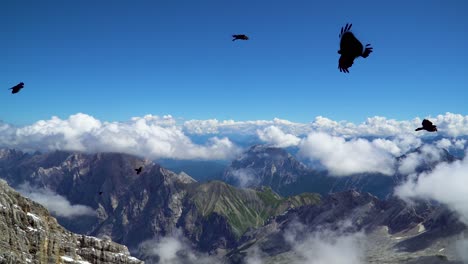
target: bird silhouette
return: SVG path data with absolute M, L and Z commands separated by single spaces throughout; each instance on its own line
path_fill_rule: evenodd
M 136 169 L 135 170 L 137 174 L 137 175 L 141 173 L 142 171 L 142 167 L 140 167 Z
M 249 37 L 243 34 L 239 34 L 237 35 L 232 35 L 233 39 L 232 41 L 239 40 L 248 40 L 249 38 Z
M 12 94 L 18 93 L 20 90 L 24 88 L 24 84 L 25 83 L 21 82 L 20 83 L 16 85 L 11 88 L 8 88 L 12 90 Z
M 366 59 L 373 50 L 368 43 L 365 48 L 365 50 L 361 43 L 354 35 L 350 30 L 353 24 L 346 24 L 346 26 L 341 28 L 341 32 L 339 36 L 341 38 L 340 43 L 340 49 L 337 54 L 341 54 L 339 61 L 338 67 L 340 72 L 349 73 L 349 69 L 353 64 L 355 59 L 360 56 Z
M 431 132 L 435 132 L 437 131 L 437 127 L 430 121 L 426 119 L 425 118 L 422 122 L 422 126 L 414 130 L 416 131 L 425 130 Z
M 99 191 L 99 195 L 102 195 L 104 193 L 101 191 Z

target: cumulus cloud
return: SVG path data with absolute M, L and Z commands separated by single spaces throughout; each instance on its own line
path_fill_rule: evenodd
M 435 142 L 435 145 L 440 148 L 451 149 L 449 148 L 459 149 L 463 150 L 465 148 L 466 140 L 464 139 L 452 139 L 444 138 L 440 140 Z
M 127 122 L 102 122 L 89 115 L 79 113 L 64 120 L 54 116 L 49 120 L 41 120 L 31 125 L 19 128 L 8 125 L 0 126 L 0 146 L 21 149 L 28 151 L 39 150 L 64 150 L 94 152 L 121 152 L 154 158 L 197 159 L 228 159 L 239 153 L 239 148 L 226 137 L 211 137 L 204 145 L 196 144 L 184 133 L 182 127 L 176 125 L 175 119 L 170 115 L 161 117 L 149 115 L 142 117 L 136 117 Z
M 464 160 L 458 160 L 451 163 L 442 162 L 435 167 L 432 171 L 419 174 L 412 174 L 407 181 L 395 189 L 395 194 L 405 200 L 420 199 L 435 200 L 446 205 L 460 215 L 462 221 L 468 224 L 468 205 L 466 195 L 468 192 L 468 157 L 465 156 Z
M 391 175 L 394 173 L 395 159 L 388 151 L 389 146 L 386 146 L 387 143 L 381 141 L 373 142 L 360 138 L 347 141 L 344 137 L 332 136 L 328 134 L 320 132 L 315 132 L 308 135 L 299 145 L 300 150 L 299 154 L 311 160 L 318 160 L 327 168 L 331 175 L 338 176 L 346 176 L 359 173 L 381 173 L 387 175 Z M 396 145 L 389 147 L 391 148 L 396 147 Z
M 92 216 L 96 214 L 96 213 L 91 207 L 77 204 L 73 205 L 64 197 L 55 193 L 48 189 L 36 188 L 32 187 L 28 184 L 23 184 L 19 187 L 18 191 L 23 195 L 38 203 L 39 203 L 46 207 L 53 215 L 67 218 L 71 218 L 79 216 Z
M 174 264 L 196 264 L 200 263 L 209 264 L 214 264 L 221 263 L 220 259 L 193 250 L 186 239 L 182 235 L 182 231 L 176 230 L 173 234 L 163 237 L 147 240 L 141 243 L 138 248 L 139 252 L 145 259 L 145 263 L 151 264 L 155 263 Z
M 257 130 L 257 134 L 259 138 L 259 139 L 276 147 L 283 148 L 292 146 L 296 146 L 300 143 L 300 138 L 291 134 L 287 134 L 285 133 L 279 128 L 275 126 L 270 126 L 262 130 Z

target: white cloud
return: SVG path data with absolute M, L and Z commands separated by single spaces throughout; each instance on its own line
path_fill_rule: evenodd
M 180 126 L 176 126 L 176 121 L 170 116 L 161 117 L 149 115 L 142 117 L 136 117 L 127 122 L 102 122 L 88 115 L 79 113 L 64 120 L 54 116 L 49 120 L 41 120 L 31 125 L 19 128 L 3 125 L 0 129 L 0 146 L 21 149 L 28 151 L 39 150 L 65 150 L 95 152 L 121 152 L 154 158 L 197 159 L 228 159 L 239 153 L 239 148 L 226 137 L 212 137 L 203 145 L 196 144 L 185 134 Z
M 219 259 L 213 256 L 209 256 L 206 254 L 195 251 L 190 246 L 188 241 L 182 236 L 182 232 L 180 230 L 176 230 L 172 234 L 167 236 L 144 241 L 138 246 L 140 254 L 141 254 L 146 258 L 145 263 L 178 264 L 196 264 L 200 263 L 207 264 L 214 264 L 221 263 Z
M 345 226 L 341 226 L 336 230 L 323 229 L 310 233 L 304 225 L 298 222 L 293 222 L 286 230 L 284 234 L 286 242 L 292 246 L 293 258 L 289 263 L 296 264 L 306 264 L 310 263 L 319 264 L 361 264 L 365 263 L 365 258 L 366 238 L 363 232 L 348 233 L 343 231 L 347 228 Z
M 439 164 L 430 172 L 421 173 L 420 175 L 412 174 L 407 181 L 395 189 L 395 194 L 405 200 L 418 199 L 422 199 L 435 200 L 444 204 L 445 204 L 460 215 L 462 221 L 468 224 L 468 206 L 466 193 L 468 193 L 468 156 L 463 159 L 449 163 L 444 162 Z
M 254 170 L 250 168 L 240 168 L 242 169 L 232 170 L 228 171 L 226 178 L 234 179 L 237 183 L 237 186 L 244 188 L 252 186 L 254 186 L 260 183 L 260 177 L 256 175 Z
M 79 216 L 91 216 L 96 214 L 94 210 L 91 207 L 77 204 L 73 205 L 64 197 L 55 193 L 49 189 L 33 188 L 28 184 L 24 184 L 19 187 L 18 192 L 36 202 L 41 204 L 47 208 L 53 215 L 62 217 L 71 218 Z
M 339 176 L 345 176 L 353 174 L 370 172 L 375 173 L 381 173 L 386 175 L 390 175 L 394 173 L 394 166 L 395 160 L 393 156 L 386 150 L 387 146 L 383 146 L 382 141 L 373 142 L 363 139 L 354 139 L 347 141 L 342 137 L 333 136 L 320 132 L 316 133 L 310 133 L 299 145 L 300 149 L 299 154 L 312 160 L 319 160 L 329 171 L 332 175 Z
M 463 150 L 465 148 L 466 140 L 464 139 L 452 139 L 444 138 L 440 140 L 435 142 L 435 145 L 440 148 L 450 149 L 451 148 L 459 149 Z
M 257 130 L 257 134 L 260 139 L 261 140 L 265 142 L 273 145 L 276 147 L 283 148 L 292 146 L 296 146 L 300 143 L 300 138 L 293 135 L 284 133 L 281 129 L 275 126 L 270 126 L 262 130 Z
M 443 154 L 443 150 L 433 145 L 427 145 L 427 144 L 420 147 L 419 152 L 413 152 L 406 155 L 399 163 L 398 172 L 404 175 L 408 175 L 416 172 L 416 169 L 420 166 L 424 164 L 434 164 L 442 160 Z
M 392 137 L 404 134 L 409 134 L 417 136 L 436 135 L 422 132 L 415 132 L 415 128 L 420 127 L 423 119 L 428 117 L 438 128 L 437 135 L 442 135 L 451 137 L 464 136 L 468 136 L 468 116 L 450 113 L 448 112 L 443 115 L 439 115 L 433 118 L 429 116 L 421 118 L 417 117 L 411 120 L 398 121 L 394 119 L 389 119 L 380 116 L 370 117 L 363 122 L 359 124 L 346 121 L 337 121 L 321 116 L 317 116 L 312 122 L 306 123 L 298 123 L 276 118 L 272 120 L 239 121 L 229 120 L 220 121 L 216 119 L 202 120 L 189 120 L 184 123 L 185 130 L 190 134 L 224 134 L 241 133 L 255 135 L 258 129 L 262 130 L 270 126 L 274 126 L 280 129 L 285 133 L 296 136 L 305 135 L 312 132 L 322 132 L 337 136 L 342 136 L 347 138 L 352 137 L 372 136 L 379 137 Z

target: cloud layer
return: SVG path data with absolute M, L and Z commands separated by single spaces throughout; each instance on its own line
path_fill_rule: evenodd
M 53 215 L 62 217 L 71 218 L 79 216 L 92 216 L 96 214 L 94 210 L 90 207 L 82 205 L 73 205 L 64 197 L 53 192 L 53 191 L 46 189 L 40 189 L 31 187 L 29 184 L 24 184 L 19 187 L 18 191 L 23 195 L 27 197 L 36 202 L 41 204 L 49 210 Z
M 205 120 L 190 120 L 183 122 L 169 115 L 159 116 L 148 115 L 141 117 L 135 117 L 125 122 L 104 122 L 86 114 L 78 113 L 66 119 L 55 117 L 22 127 L 16 127 L 8 124 L 0 123 L 0 146 L 30 151 L 41 150 L 63 150 L 93 152 L 122 152 L 142 156 L 153 159 L 164 158 L 182 159 L 229 160 L 234 158 L 243 150 L 231 140 L 237 136 L 248 137 L 257 143 L 262 142 L 278 147 L 299 147 L 301 155 L 311 160 L 319 161 L 336 176 L 350 175 L 354 173 L 373 172 L 390 174 L 394 171 L 392 158 L 401 155 L 422 144 L 421 138 L 427 135 L 432 136 L 437 134 L 415 132 L 414 128 L 420 125 L 421 117 L 410 121 L 398 121 L 381 117 L 373 117 L 360 124 L 356 124 L 344 121 L 335 121 L 319 116 L 311 123 L 298 123 L 276 118 L 272 120 L 242 121 L 227 120 L 219 121 L 215 119 Z M 463 149 L 468 141 L 453 136 L 468 136 L 468 116 L 447 113 L 430 119 L 439 127 L 438 136 L 452 137 L 439 139 L 435 145 L 442 148 Z
M 233 157 L 239 150 L 227 137 L 212 137 L 203 145 L 196 144 L 183 132 L 181 127 L 175 125 L 175 120 L 170 116 L 161 117 L 148 115 L 143 117 L 136 117 L 127 122 L 102 122 L 88 115 L 79 113 L 71 116 L 65 120 L 55 117 L 49 120 L 41 120 L 29 126 L 18 128 L 3 124 L 0 128 L 0 146 L 28 150 L 64 150 L 94 152 L 121 152 L 154 158 L 197 159 L 227 159 Z
M 298 123 L 276 118 L 272 120 L 240 121 L 228 120 L 220 121 L 216 119 L 204 120 L 189 120 L 184 123 L 184 129 L 190 134 L 235 134 L 239 133 L 250 134 L 255 134 L 257 130 L 262 130 L 271 126 L 275 126 L 281 129 L 284 133 L 291 134 L 295 136 L 305 135 L 311 132 L 324 132 L 331 135 L 347 137 L 364 137 L 362 136 L 385 137 L 396 136 L 402 134 L 424 135 L 424 133 L 418 133 L 414 130 L 421 125 L 422 120 L 426 118 L 430 119 L 438 128 L 438 134 L 451 137 L 468 136 L 468 116 L 446 112 L 444 115 L 438 115 L 434 117 L 417 117 L 412 120 L 407 120 L 399 121 L 378 116 L 368 118 L 363 122 L 359 124 L 355 124 L 347 121 L 335 121 L 325 117 L 321 116 L 316 117 L 315 120 L 309 123 Z

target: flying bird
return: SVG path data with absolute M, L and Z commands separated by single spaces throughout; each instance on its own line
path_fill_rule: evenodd
M 341 54 L 339 61 L 338 67 L 340 72 L 349 73 L 349 69 L 353 64 L 355 59 L 359 57 L 367 58 L 373 50 L 369 43 L 364 48 L 360 41 L 358 40 L 350 30 L 353 24 L 346 24 L 346 26 L 341 28 L 341 32 L 339 36 L 341 38 L 340 43 L 340 49 L 337 54 Z
M 141 173 L 142 171 L 142 167 L 140 167 L 136 169 L 135 170 L 137 174 L 137 175 Z
M 437 131 L 437 127 L 430 121 L 426 119 L 425 118 L 422 122 L 422 127 L 420 127 L 414 130 L 417 131 L 422 130 L 426 130 L 430 132 L 435 132 Z
M 232 35 L 233 39 L 232 41 L 239 40 L 248 40 L 249 38 L 249 37 L 243 34 L 239 34 L 237 35 Z
M 99 191 L 99 195 L 102 195 L 104 193 L 101 191 Z
M 25 83 L 21 82 L 20 83 L 16 85 L 11 88 L 8 88 L 12 90 L 12 94 L 18 93 L 20 90 L 24 88 L 24 84 Z

